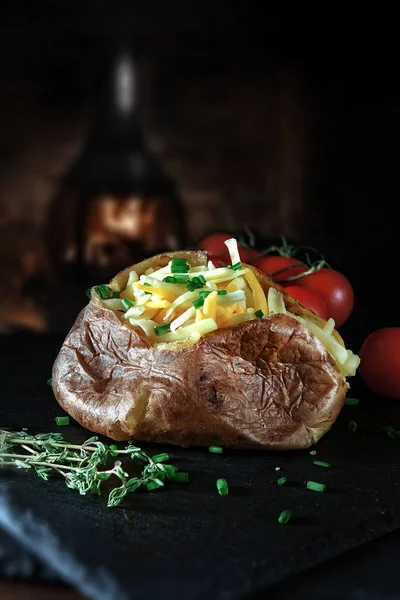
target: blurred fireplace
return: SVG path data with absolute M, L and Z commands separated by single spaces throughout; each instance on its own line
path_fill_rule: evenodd
M 144 25 L 131 17 L 131 28 L 142 27 L 137 36 L 141 41 L 139 64 L 143 133 L 149 148 L 166 174 L 177 184 L 186 218 L 184 237 L 191 246 L 206 233 L 216 229 L 238 232 L 246 225 L 254 232 L 267 237 L 284 236 L 312 244 L 319 227 L 318 206 L 310 207 L 310 171 L 313 129 L 307 86 L 301 71 L 255 45 L 244 58 L 237 44 L 237 32 L 212 31 L 209 19 L 192 20 L 190 26 L 180 21 L 181 33 L 174 35 L 175 17 L 171 16 L 168 27 L 152 29 L 153 15 Z M 0 173 L 0 224 L 5 230 L 14 225 L 7 247 L 0 248 L 0 265 L 5 290 L 11 269 L 16 277 L 12 320 L 5 294 L 0 298 L 0 330 L 33 329 L 64 329 L 87 299 L 74 291 L 61 271 L 77 259 L 77 221 L 74 208 L 81 203 L 71 190 L 65 195 L 65 177 L 82 149 L 87 131 L 87 97 L 80 97 L 77 88 L 85 88 L 87 78 L 97 71 L 104 53 L 105 39 L 117 30 L 97 15 L 86 20 L 86 27 L 98 28 L 96 39 L 66 43 L 50 21 L 47 30 L 53 41 L 41 44 L 39 34 L 30 45 L 35 60 L 26 57 L 19 73 L 15 70 L 4 80 L 18 79 L 19 97 L 25 98 L 23 108 L 11 95 L 3 101 L 3 110 L 12 126 L 2 130 L 0 148 L 7 148 L 7 160 Z M 93 195 L 86 218 L 78 223 L 84 227 L 83 259 L 86 264 L 94 263 L 106 270 L 116 263 L 126 267 L 127 257 L 135 254 L 141 258 L 155 249 L 174 247 L 180 218 L 153 194 L 143 195 L 124 190 L 117 193 L 104 189 Z M 40 258 L 29 274 L 25 269 L 25 237 L 37 246 Z M 69 315 L 62 320 L 58 314 L 61 291 L 69 296 Z M 40 319 L 27 323 L 28 308 L 18 316 L 20 306 L 29 300 Z M 63 75 L 53 82 L 54 71 L 45 68 L 51 61 Z M 44 65 L 41 71 L 35 70 L 35 63 Z M 25 40 L 34 34 L 27 28 Z

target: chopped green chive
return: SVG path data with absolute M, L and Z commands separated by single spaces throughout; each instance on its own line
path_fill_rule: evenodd
M 314 465 L 323 467 L 328 468 L 332 467 L 332 464 L 327 462 L 316 460 L 312 462 L 315 464 Z
M 112 297 L 114 299 L 119 299 L 120 297 L 120 292 L 118 291 L 114 291 Z
M 205 299 L 211 292 L 209 291 L 199 291 L 199 297 Z
M 127 298 L 123 298 L 125 299 L 122 299 L 122 304 L 127 310 L 133 307 L 134 305 L 132 301 Z
M 194 283 L 196 287 L 196 288 L 200 288 L 204 286 L 203 285 L 200 281 L 199 277 L 193 277 L 192 279 L 192 283 Z
M 161 281 L 168 283 L 177 283 L 176 277 L 174 276 L 167 276 Z
M 235 264 L 230 267 L 231 269 L 236 271 L 237 270 L 238 270 L 242 268 L 242 264 L 243 263 L 239 262 Z
M 118 447 L 114 444 L 113 444 L 109 446 L 110 454 L 112 456 L 118 456 Z
M 70 421 L 69 416 L 63 416 L 59 417 L 56 417 L 55 421 L 58 426 L 62 426 L 69 425 Z
M 287 524 L 291 518 L 292 514 L 292 512 L 288 509 L 286 509 L 282 511 L 279 516 L 278 519 L 279 524 Z
M 218 492 L 221 496 L 224 496 L 228 494 L 229 492 L 229 490 L 228 485 L 226 480 L 222 478 L 221 478 L 216 481 L 216 485 Z
M 200 282 L 203 286 L 206 285 L 207 281 L 206 283 L 206 280 L 203 275 L 199 275 L 199 277 L 198 278 Z
M 286 483 L 287 479 L 286 477 L 282 477 L 277 480 L 277 484 L 280 486 Z
M 178 472 L 173 475 L 172 480 L 174 482 L 189 482 L 189 474 L 186 472 Z
M 169 481 L 173 481 L 174 475 L 175 477 L 177 469 L 175 466 L 171 465 L 163 465 L 164 471 Z
M 162 453 L 152 457 L 153 464 L 154 463 L 161 463 L 167 461 L 165 460 L 169 460 L 169 455 L 166 453 Z
M 189 265 L 185 264 L 175 264 L 177 265 L 172 264 L 171 267 L 171 272 L 175 274 L 176 273 L 187 273 L 190 269 Z
M 196 285 L 190 280 L 189 279 L 186 283 L 186 286 L 189 291 L 194 291 L 196 289 Z
M 192 302 L 193 306 L 197 309 L 201 308 L 204 304 L 204 298 L 200 297 L 198 298 Z
M 348 426 L 348 430 L 352 432 L 355 432 L 357 429 L 357 423 L 354 421 L 349 421 Z
M 359 403 L 359 399 L 355 398 L 345 398 L 344 404 L 350 406 L 357 406 Z
M 86 293 L 86 295 L 90 300 L 91 298 L 91 288 L 88 288 L 85 293 Z
M 152 491 L 164 486 L 164 483 L 159 479 L 155 479 L 151 481 L 145 486 L 147 491 Z
M 325 491 L 327 487 L 325 484 L 320 484 L 322 483 L 312 481 L 308 481 L 307 484 L 307 489 L 310 490 L 318 492 L 325 492 Z
M 180 284 L 184 284 L 189 280 L 189 276 L 185 274 L 177 274 L 174 276 L 175 282 L 176 283 Z
M 261 318 L 265 315 L 264 314 L 262 310 L 260 309 L 259 309 L 254 313 L 256 317 Z
M 221 454 L 223 453 L 223 448 L 219 446 L 210 446 L 208 450 L 209 450 L 210 453 L 214 453 Z
M 228 292 L 225 290 L 218 290 L 217 293 L 217 295 L 227 295 Z
M 170 332 L 170 327 L 171 323 L 170 322 L 165 324 L 157 326 L 154 327 L 154 333 L 158 336 L 165 334 Z
M 385 433 L 390 437 L 393 439 L 397 439 L 400 438 L 400 430 L 397 430 L 390 426 L 385 426 L 384 429 Z
M 171 265 L 187 265 L 187 260 L 183 258 L 173 258 L 171 262 Z
M 52 378 L 49 378 L 46 383 L 51 387 L 52 387 Z
M 104 284 L 102 285 L 96 286 L 94 289 L 95 293 L 101 297 L 103 299 L 107 299 L 111 297 L 113 293 L 113 290 L 108 286 Z

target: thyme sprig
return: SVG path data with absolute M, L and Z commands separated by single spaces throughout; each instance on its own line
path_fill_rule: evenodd
M 164 462 L 170 458 L 166 453 L 152 457 L 140 448 L 130 443 L 123 449 L 119 449 L 114 445 L 109 446 L 100 441 L 95 435 L 80 445 L 67 442 L 60 433 L 49 433 L 33 435 L 23 431 L 19 432 L 4 430 L 0 430 L 0 466 L 12 466 L 27 470 L 33 469 L 39 477 L 47 481 L 51 473 L 61 475 L 69 488 L 77 490 L 81 495 L 92 494 L 101 495 L 101 484 L 113 477 L 119 479 L 119 486 L 115 487 L 109 492 L 107 506 L 116 507 L 127 494 L 143 488 L 148 491 L 163 487 L 166 481 L 179 481 L 177 467 Z M 123 468 L 120 460 L 116 460 L 111 468 L 99 469 L 106 466 L 109 458 L 117 456 L 126 457 L 142 463 L 139 477 L 131 477 Z

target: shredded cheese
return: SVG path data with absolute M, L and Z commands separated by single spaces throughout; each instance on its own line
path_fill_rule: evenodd
M 120 292 L 120 297 L 101 300 L 103 306 L 114 311 L 121 321 L 135 329 L 153 345 L 164 344 L 181 340 L 197 341 L 201 336 L 218 328 L 230 327 L 256 319 L 256 311 L 262 311 L 264 318 L 275 314 L 285 314 L 303 324 L 324 346 L 334 359 L 343 378 L 355 374 L 360 362 L 359 357 L 342 346 L 334 337 L 335 322 L 331 318 L 321 327 L 309 319 L 295 315 L 287 310 L 283 295 L 273 287 L 269 288 L 267 297 L 255 273 L 246 265 L 242 265 L 237 242 L 234 238 L 224 241 L 228 249 L 232 266 L 236 265 L 235 269 L 228 267 L 217 267 L 210 261 L 205 265 L 193 267 L 188 263 L 187 278 L 182 278 L 182 283 L 176 283 L 180 278 L 174 279 L 172 259 L 165 267 L 157 269 L 149 268 L 144 275 L 139 276 L 135 270 L 130 271 L 125 289 L 120 291 L 118 285 L 110 284 L 114 290 Z M 169 324 L 169 332 L 160 335 L 156 335 L 155 326 Z M 134 305 L 126 311 L 122 302 L 123 298 L 129 298 Z M 169 276 L 172 283 L 163 280 Z

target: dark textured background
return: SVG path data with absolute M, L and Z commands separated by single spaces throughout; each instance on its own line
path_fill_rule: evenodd
M 398 316 L 376 309 L 375 295 L 371 292 L 373 281 L 392 280 L 397 263 L 398 141 L 400 125 L 400 107 L 397 81 L 396 22 L 391 11 L 292 7 L 271 8 L 263 2 L 234 3 L 205 1 L 141 2 L 136 1 L 60 3 L 43 0 L 40 4 L 19 1 L 3 5 L 0 11 L 0 263 L 6 294 L 2 292 L 4 331 L 14 328 L 13 306 L 20 304 L 27 328 L 44 329 L 40 303 L 31 306 L 17 284 L 14 298 L 8 283 L 13 277 L 26 277 L 23 256 L 31 250 L 39 256 L 39 278 L 46 272 L 49 255 L 45 256 L 47 213 L 62 179 L 84 142 L 87 124 L 104 76 L 104 62 L 118 40 L 129 39 L 134 45 L 139 72 L 140 108 L 146 139 L 168 173 L 177 181 L 187 216 L 188 240 L 194 242 L 211 229 L 241 230 L 245 224 L 265 237 L 287 236 L 290 240 L 318 246 L 333 266 L 343 271 L 354 284 L 360 319 L 369 318 L 369 332 L 379 326 L 398 324 Z

